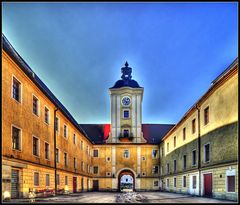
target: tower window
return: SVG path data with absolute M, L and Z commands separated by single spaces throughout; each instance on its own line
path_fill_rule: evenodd
M 123 133 L 124 137 L 128 138 L 129 136 L 129 130 L 125 129 L 124 128 Z
M 123 118 L 130 118 L 129 111 L 130 110 L 124 110 L 123 113 Z

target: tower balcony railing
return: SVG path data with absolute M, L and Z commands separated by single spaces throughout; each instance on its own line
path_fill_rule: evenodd
M 118 138 L 120 139 L 118 140 L 125 139 L 133 140 L 134 136 L 133 137 L 133 133 L 127 134 L 120 133 Z

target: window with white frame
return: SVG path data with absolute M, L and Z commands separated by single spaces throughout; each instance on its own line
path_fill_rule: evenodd
M 32 150 L 33 151 L 33 155 L 38 156 L 40 155 L 39 149 L 40 147 L 40 141 L 37 137 L 33 136 L 32 140 L 33 144 L 31 145 L 33 145 Z
M 209 144 L 205 144 L 204 147 L 204 160 L 205 162 L 209 162 L 210 160 L 210 144 L 208 143 Z
M 49 110 L 45 105 L 45 121 L 48 125 L 49 123 Z
M 130 118 L 130 113 L 129 109 L 124 109 L 123 112 L 123 118 L 126 119 Z
M 196 175 L 192 176 L 192 189 L 196 189 L 197 179 Z
M 21 103 L 21 85 L 20 81 L 19 81 L 14 77 L 13 76 L 12 85 L 12 97 L 17 101 Z
M 20 152 L 21 148 L 21 130 L 18 128 L 14 126 L 12 126 L 12 149 L 17 150 L 19 150 Z
M 94 166 L 93 168 L 93 172 L 94 174 L 98 174 L 98 166 Z
M 68 133 L 67 127 L 67 126 L 68 125 L 64 124 L 64 137 L 67 138 L 67 133 L 68 135 L 67 131 Z
M 60 131 L 59 126 L 60 122 L 59 124 L 59 119 L 56 115 L 55 122 L 55 128 L 58 133 Z
M 185 189 L 186 185 L 186 176 L 184 174 L 183 179 L 182 183 L 184 183 L 182 185 Z
M 93 152 L 93 157 L 98 157 L 98 149 L 94 149 Z
M 178 171 L 177 170 L 177 168 L 176 163 L 177 165 L 176 160 L 175 158 L 173 165 L 174 169 L 174 172 Z
M 124 150 L 123 157 L 125 158 L 129 158 L 129 150 Z
M 39 186 L 39 173 L 38 172 L 34 172 L 34 186 Z
M 174 178 L 174 182 L 173 185 L 174 183 L 174 188 L 176 188 L 177 184 L 177 180 L 175 176 Z
M 66 151 L 64 154 L 64 165 L 67 166 L 68 166 L 68 157 Z
M 50 186 L 50 175 L 48 174 L 46 174 L 46 186 Z
M 50 149 L 49 143 L 45 142 L 45 159 L 50 160 L 50 153 L 49 149 Z
M 68 176 L 65 176 L 65 185 L 68 185 Z
M 193 150 L 192 153 L 192 164 L 193 166 L 196 165 L 196 150 Z
M 159 166 L 158 165 L 154 165 L 153 168 L 153 174 L 158 174 L 159 172 Z
M 56 148 L 56 162 L 59 163 L 60 161 L 60 155 L 59 150 L 60 149 Z
M 166 186 L 168 189 L 169 185 L 169 179 L 167 177 L 166 182 Z
M 32 104 L 33 108 L 33 114 L 37 115 L 38 117 L 39 115 L 39 109 L 40 111 L 39 106 L 39 101 L 37 97 L 33 95 L 33 106 Z
M 226 188 L 227 192 L 234 193 L 236 192 L 236 169 L 230 169 L 232 170 L 227 170 L 226 173 Z
M 74 156 L 74 169 L 78 168 L 77 167 L 77 160 Z
M 75 145 L 76 143 L 76 134 L 74 132 L 73 137 L 73 141 Z
M 152 151 L 152 158 L 157 158 L 158 156 L 158 150 L 154 149 Z
M 159 186 L 159 182 L 160 181 L 156 180 L 154 182 L 154 187 L 158 187 Z

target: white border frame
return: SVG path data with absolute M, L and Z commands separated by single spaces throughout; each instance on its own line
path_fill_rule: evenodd
M 204 163 L 210 163 L 211 160 L 210 159 L 211 154 L 210 147 L 211 144 L 210 141 L 204 144 Z M 206 161 L 206 145 L 209 145 L 209 161 Z
M 58 162 L 56 157 L 56 162 L 60 164 L 60 150 L 57 146 L 56 149 L 57 150 L 58 148 L 58 160 L 59 158 Z M 56 156 L 56 153 L 55 154 Z
M 44 156 L 45 160 L 51 161 L 50 158 L 51 158 L 50 149 L 50 143 L 46 141 L 44 141 Z M 49 146 L 49 159 L 46 158 L 45 153 L 45 144 L 46 142 Z
M 21 81 L 13 74 L 12 75 L 12 80 L 11 87 L 12 85 L 11 90 L 11 98 L 14 99 L 17 103 L 22 104 L 23 102 L 23 96 L 22 98 L 23 94 L 23 90 L 22 87 L 23 85 Z M 16 98 L 13 98 L 13 78 L 15 78 L 20 84 L 20 102 L 15 99 Z
M 186 174 L 184 175 L 182 175 L 182 188 L 187 188 L 187 176 Z M 185 183 L 186 186 L 184 186 L 184 177 L 186 177 L 186 185 Z
M 33 186 L 35 187 L 39 187 L 40 185 L 40 172 L 38 171 L 33 171 Z M 35 173 L 38 173 L 38 183 L 39 181 L 38 185 L 35 185 Z
M 205 128 L 208 124 L 209 126 L 210 120 L 210 108 L 209 104 L 205 106 L 204 105 L 203 112 L 203 125 Z M 208 122 L 209 123 L 205 124 L 205 109 L 208 108 Z
M 198 150 L 194 149 L 192 151 L 192 164 L 191 162 L 192 167 L 197 165 L 197 151 Z M 195 164 L 193 164 L 193 153 L 195 150 Z
M 46 172 L 45 174 L 45 186 L 48 187 L 52 187 L 51 186 L 50 180 L 51 182 L 50 177 L 50 173 Z M 46 177 L 48 174 L 49 176 L 49 185 L 47 186 L 47 184 L 46 181 L 47 183 Z
M 236 174 L 236 168 L 232 169 L 231 168 L 231 172 L 233 170 L 235 170 L 235 174 L 234 175 L 230 175 L 228 174 L 227 176 L 227 171 L 230 171 L 229 169 L 224 172 L 226 172 L 225 176 L 226 174 L 225 179 L 225 187 L 226 193 L 235 194 L 236 192 L 236 177 L 237 179 Z M 234 176 L 235 178 L 235 182 L 234 180 L 235 186 L 235 192 L 229 192 L 228 189 L 228 182 L 227 177 L 230 176 Z
M 68 153 L 66 152 L 65 151 L 63 155 L 64 157 L 64 161 L 63 159 L 64 163 L 63 166 L 64 164 L 64 167 L 68 167 L 68 163 L 69 165 L 68 160 Z M 67 159 L 66 157 L 67 161 L 66 162 L 67 162 L 65 166 L 65 153 L 67 154 Z
M 63 138 L 67 140 L 68 138 L 68 125 L 65 123 L 64 122 L 63 129 Z M 65 125 L 66 127 L 66 137 L 64 136 L 65 134 Z
M 123 108 L 122 111 L 122 119 L 126 120 L 124 119 L 128 120 L 126 119 L 131 119 L 131 115 L 130 108 Z M 124 117 L 124 111 L 128 111 L 129 115 L 129 117 L 128 118 Z
M 12 150 L 20 152 L 22 152 L 22 128 L 19 127 L 14 124 L 11 124 L 11 148 Z M 13 149 L 12 144 L 13 146 L 12 135 L 13 135 L 12 131 L 12 127 L 14 127 L 20 130 L 20 150 L 14 149 Z
M 49 127 L 50 125 L 50 110 L 48 106 L 44 105 L 44 123 L 48 125 Z M 45 114 L 46 110 L 45 111 L 46 107 L 48 110 L 48 124 L 45 120 L 45 116 L 46 112 Z
M 93 152 L 93 156 L 92 157 L 94 158 L 99 158 L 99 148 L 93 148 L 92 151 Z M 94 155 L 94 150 L 97 150 L 98 152 L 98 156 L 96 157 Z M 105 158 L 107 159 L 107 157 Z M 107 161 L 108 160 L 106 160 L 106 161 Z
M 129 159 L 130 157 L 130 153 L 129 149 L 124 149 L 123 151 L 123 155 L 122 155 L 124 159 Z M 128 151 L 128 157 L 125 157 L 124 155 L 125 151 Z
M 177 177 L 175 176 L 174 175 L 173 179 L 173 189 L 177 189 L 177 182 Z M 176 180 L 176 184 L 175 184 L 174 183 L 175 179 Z M 174 185 L 176 185 L 175 187 Z
M 77 136 L 75 132 L 73 132 L 73 144 L 77 146 Z M 75 144 L 74 141 L 74 135 L 75 137 Z
M 32 94 L 32 114 L 35 116 L 39 118 L 40 116 L 41 111 L 40 113 L 41 108 L 40 105 L 40 101 L 38 97 L 33 93 Z M 38 100 L 37 105 L 38 106 L 37 115 L 33 112 L 33 99 L 34 97 Z
M 35 157 L 40 158 L 40 138 L 35 135 L 32 135 L 32 155 Z M 38 155 L 33 154 L 33 137 L 37 138 L 38 140 Z M 45 157 L 44 156 L 44 158 L 45 158 Z

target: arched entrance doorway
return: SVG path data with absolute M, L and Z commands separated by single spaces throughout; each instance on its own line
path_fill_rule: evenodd
M 135 189 L 135 181 L 134 174 L 129 170 L 123 170 L 119 173 L 118 178 L 118 190 L 121 191 L 134 191 Z

